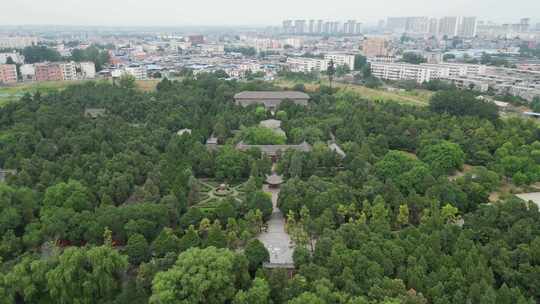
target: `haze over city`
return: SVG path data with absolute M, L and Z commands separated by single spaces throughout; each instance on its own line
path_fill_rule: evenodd
M 370 1 L 342 0 L 323 2 L 306 0 L 294 1 L 283 0 L 267 1 L 234 0 L 228 1 L 203 0 L 195 1 L 160 0 L 152 1 L 126 0 L 117 1 L 101 0 L 88 1 L 78 0 L 49 0 L 45 1 L 25 0 L 3 2 L 0 12 L 0 25 L 34 24 L 118 26 L 172 26 L 195 25 L 277 25 L 283 19 L 291 18 L 338 19 L 359 19 L 365 22 L 375 22 L 379 19 L 389 16 L 432 16 L 437 17 L 458 15 L 463 16 L 474 16 L 495 21 L 508 22 L 521 17 L 525 13 L 540 12 L 540 1 L 534 0 L 499 1 L 491 0 L 479 0 L 475 1 L 461 0 L 450 1 L 418 0 L 401 1 L 397 0 Z

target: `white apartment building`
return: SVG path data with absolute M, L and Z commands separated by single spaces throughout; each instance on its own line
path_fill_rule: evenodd
M 486 73 L 486 66 L 484 65 L 469 64 L 453 63 L 444 63 L 434 64 L 422 63 L 421 65 L 426 67 L 433 68 L 449 68 L 449 77 L 458 77 L 469 76 L 482 75 Z
M 339 54 L 328 54 L 324 56 L 324 58 L 328 63 L 331 59 L 333 61 L 335 66 L 341 66 L 345 65 L 348 66 L 351 71 L 354 70 L 355 55 Z
M 477 30 L 477 18 L 475 17 L 463 17 L 461 20 L 459 27 L 459 36 L 464 37 L 472 37 L 476 36 Z
M 445 80 L 447 80 L 451 81 L 455 86 L 461 89 L 473 89 L 481 92 L 485 92 L 489 90 L 489 85 L 488 83 L 484 81 L 466 77 L 450 77 Z
M 328 61 L 324 59 L 309 58 L 301 57 L 288 57 L 287 60 L 287 65 L 292 72 L 299 72 L 308 73 L 314 71 L 327 71 Z
M 0 64 L 6 64 L 9 57 L 10 58 L 17 64 L 21 64 L 24 63 L 24 56 L 20 54 L 14 52 L 10 52 L 8 53 L 0 53 Z
M 94 62 L 81 62 L 77 65 L 79 65 L 80 71 L 80 78 L 83 79 L 94 79 L 96 75 L 96 71 Z
M 63 80 L 77 80 L 77 74 L 75 64 L 74 62 L 64 62 L 60 64 L 61 70 L 62 68 Z
M 421 83 L 435 79 L 447 78 L 449 73 L 449 68 L 433 68 L 426 66 L 412 64 L 394 63 L 390 63 L 370 62 L 372 75 L 378 78 L 397 81 L 398 80 L 414 80 L 419 83 Z
M 124 67 L 122 75 L 124 74 L 128 74 L 133 76 L 136 80 L 146 80 L 147 78 L 147 71 L 145 66 L 139 65 L 133 65 L 125 67 Z
M 20 71 L 21 75 L 23 81 L 33 81 L 36 79 L 36 75 L 35 68 L 33 64 L 25 64 L 20 67 Z
M 437 18 L 429 18 L 428 25 L 428 34 L 432 36 L 437 36 L 439 32 L 439 22 Z
M 444 17 L 439 20 L 439 27 L 438 31 L 440 36 L 442 36 L 453 37 L 458 35 L 459 18 L 455 16 Z
M 426 52 L 423 54 L 429 64 L 438 64 L 443 63 L 443 54 L 438 52 Z

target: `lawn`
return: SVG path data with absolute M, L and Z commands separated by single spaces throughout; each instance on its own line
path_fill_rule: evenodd
M 155 91 L 157 84 L 161 81 L 158 79 L 151 79 L 149 80 L 140 80 L 136 81 L 137 87 L 142 90 L 146 92 L 148 92 Z
M 32 94 L 38 91 L 42 93 L 46 93 L 54 90 L 62 90 L 70 85 L 82 83 L 90 80 L 82 80 L 80 81 L 58 81 L 44 82 L 22 83 L 12 86 L 0 87 L 0 106 L 5 105 L 7 102 L 16 101 L 27 93 L 31 93 Z M 136 81 L 137 87 L 142 90 L 147 92 L 154 91 L 160 80 L 139 80 L 141 81 Z
M 352 84 L 334 83 L 334 86 L 340 88 L 353 91 L 370 100 L 377 101 L 390 101 L 412 105 L 425 106 L 429 104 L 429 101 L 433 93 L 429 91 L 416 89 L 411 91 L 388 91 L 384 89 L 374 89 L 359 85 Z M 277 86 L 285 88 L 292 88 L 296 83 L 291 81 L 283 80 L 278 80 L 274 82 Z M 320 85 L 319 83 L 308 83 L 304 85 L 307 91 L 314 91 L 318 89 Z M 328 85 L 328 81 L 321 81 L 322 84 Z
M 63 90 L 68 86 L 72 84 L 81 83 L 81 81 L 55 81 L 51 82 L 46 82 L 24 83 L 19 84 L 12 86 L 0 87 L 0 105 L 4 105 L 8 102 L 15 101 L 27 93 L 31 93 L 32 94 L 38 91 L 45 93 L 49 92 L 53 90 Z

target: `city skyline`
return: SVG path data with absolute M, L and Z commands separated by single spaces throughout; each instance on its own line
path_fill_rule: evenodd
M 442 17 L 447 16 L 476 16 L 480 19 L 502 22 L 510 22 L 523 17 L 529 17 L 536 22 L 540 20 L 540 16 L 524 16 L 524 12 L 530 13 L 540 10 L 540 2 L 532 0 L 515 0 L 511 6 L 495 5 L 489 0 L 480 0 L 473 3 L 461 0 L 450 3 L 437 3 L 425 0 L 411 0 L 404 6 L 402 2 L 395 0 L 380 1 L 373 3 L 361 3 L 350 0 L 338 0 L 333 2 L 332 6 L 316 5 L 307 1 L 290 2 L 282 0 L 277 0 L 264 7 L 264 14 L 260 14 L 262 8 L 246 0 L 235 0 L 224 3 L 207 0 L 185 3 L 181 3 L 171 0 L 158 0 L 150 2 L 143 2 L 132 0 L 113 2 L 103 0 L 85 1 L 50 0 L 37 2 L 30 0 L 6 2 L 0 12 L 0 25 L 48 25 L 113 26 L 195 26 L 199 25 L 218 26 L 231 26 L 246 25 L 253 26 L 280 25 L 284 19 L 357 20 L 366 24 L 372 24 L 387 17 L 418 16 Z

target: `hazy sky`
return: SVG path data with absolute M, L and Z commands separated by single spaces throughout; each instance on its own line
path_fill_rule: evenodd
M 68 25 L 119 25 L 134 26 L 223 25 L 279 25 L 283 19 L 292 18 L 311 19 L 334 19 L 338 20 L 355 19 L 366 22 L 372 22 L 387 16 L 422 15 L 432 16 L 459 15 L 471 15 L 498 21 L 511 22 L 523 17 L 530 17 L 535 20 L 540 20 L 540 0 L 363 0 L 263 0 L 122 0 L 8 0 L 0 5 L 0 25 L 43 24 Z

